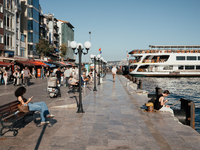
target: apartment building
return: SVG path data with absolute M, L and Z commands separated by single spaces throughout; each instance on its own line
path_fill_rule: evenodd
M 68 46 L 68 50 L 66 56 L 65 54 L 64 60 L 72 61 L 76 61 L 74 59 L 74 55 L 73 51 L 70 46 L 69 47 L 71 41 L 74 41 L 74 31 L 73 27 L 74 28 L 71 23 L 67 22 L 69 21 L 58 20 L 58 25 L 59 29 L 58 32 L 60 41 L 60 45 L 62 45 L 62 43 L 64 43 Z
M 3 41 L 4 36 L 4 32 L 3 21 L 4 17 L 3 12 L 3 0 L 0 0 L 0 56 L 4 56 L 4 39 Z
M 53 46 L 55 53 L 58 53 L 59 51 L 59 40 L 58 27 L 57 23 L 58 21 L 54 16 L 53 14 L 44 14 L 45 18 L 45 22 L 47 26 L 48 30 L 47 36 L 49 41 L 49 44 L 53 45 Z
M 36 51 L 35 46 L 37 42 L 39 42 L 39 6 L 39 0 L 21 0 L 22 13 L 21 16 L 21 32 L 23 36 L 24 34 L 26 38 L 25 39 L 26 47 L 24 51 L 25 55 L 25 57 L 30 58 L 39 58 L 39 56 L 37 52 Z
M 9 57 L 14 56 L 15 52 L 16 38 L 15 30 L 16 32 L 16 21 L 15 8 L 15 4 L 16 4 L 14 0 L 4 0 L 3 4 L 4 22 L 4 51 L 2 52 L 2 56 Z

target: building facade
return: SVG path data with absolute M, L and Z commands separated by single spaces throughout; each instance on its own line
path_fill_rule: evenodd
M 53 14 L 44 14 L 45 18 L 45 22 L 47 26 L 48 30 L 47 36 L 49 41 L 49 45 L 50 43 L 53 47 L 56 54 L 57 53 L 59 52 L 59 40 L 58 27 L 57 23 L 58 21 L 54 16 Z
M 0 56 L 4 56 L 4 26 L 3 22 L 4 18 L 3 9 L 4 5 L 3 4 L 3 0 L 0 0 Z
M 62 43 L 64 43 L 68 46 L 68 50 L 66 56 L 65 54 L 64 60 L 69 60 L 74 61 L 74 55 L 73 51 L 70 46 L 69 47 L 71 41 L 74 41 L 74 31 L 73 27 L 74 28 L 69 22 L 61 20 L 58 20 L 59 32 L 60 45 L 62 45 Z
M 21 29 L 22 35 L 24 35 L 26 36 L 25 40 L 26 46 L 25 53 L 25 57 L 30 58 L 39 58 L 39 56 L 37 52 L 36 51 L 35 46 L 39 41 L 39 5 L 39 0 L 21 0 L 22 13 L 21 18 Z
M 16 17 L 15 12 L 16 14 L 15 7 L 15 1 L 13 0 L 4 0 L 3 4 L 4 22 L 4 51 L 2 52 L 2 56 L 9 57 L 14 56 L 15 51 L 16 49 L 15 44 L 16 46 L 16 36 L 15 32 L 16 28 Z

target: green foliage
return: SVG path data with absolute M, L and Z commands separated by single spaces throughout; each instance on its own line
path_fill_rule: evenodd
M 61 47 L 60 45 L 60 53 L 61 51 L 60 56 L 63 57 L 66 55 L 66 54 L 68 50 L 68 48 L 66 44 L 65 43 L 62 43 Z
M 36 47 L 35 47 L 38 54 L 42 55 L 40 56 L 45 56 L 49 53 L 55 52 L 54 51 L 54 47 L 53 49 L 52 45 L 49 44 L 47 40 L 43 39 L 39 39 L 39 41 L 40 42 L 36 43 Z

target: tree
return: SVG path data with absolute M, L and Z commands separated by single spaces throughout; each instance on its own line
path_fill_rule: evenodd
M 53 49 L 52 45 L 49 44 L 47 40 L 41 38 L 41 40 L 40 38 L 38 43 L 36 43 L 36 48 L 35 46 L 37 53 L 41 55 L 41 57 L 45 56 L 49 53 L 55 52 L 54 51 L 54 47 Z
M 60 46 L 60 56 L 63 57 L 65 56 L 68 50 L 68 48 L 66 44 L 65 43 L 61 43 L 63 44 Z

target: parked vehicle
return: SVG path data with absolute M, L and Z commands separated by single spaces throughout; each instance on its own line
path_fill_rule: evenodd
M 60 86 L 59 82 L 56 77 L 50 77 L 47 84 L 47 94 L 48 94 L 50 98 L 57 97 L 59 96 L 60 98 L 61 96 L 60 88 L 61 84 Z

